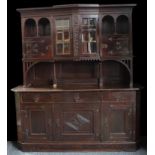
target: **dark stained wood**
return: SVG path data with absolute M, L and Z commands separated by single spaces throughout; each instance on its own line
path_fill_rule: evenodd
M 11 90 L 16 93 L 16 101 L 18 140 L 20 148 L 24 151 L 90 151 L 110 151 L 127 151 L 136 149 L 139 141 L 139 117 L 140 95 L 140 88 L 133 87 L 133 74 L 132 31 L 132 8 L 136 5 L 132 4 L 111 5 L 85 4 L 72 4 L 68 5 L 62 5 L 45 8 L 35 8 L 17 9 L 21 14 L 22 40 L 23 46 L 23 86 L 19 86 Z

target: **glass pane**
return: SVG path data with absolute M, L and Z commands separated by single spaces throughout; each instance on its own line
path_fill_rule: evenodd
M 70 44 L 69 43 L 65 43 L 64 46 L 64 53 L 70 53 Z
M 95 27 L 96 25 L 96 19 L 94 18 L 90 18 L 89 21 L 89 25 Z
M 56 20 L 56 27 L 62 26 L 62 20 Z
M 82 49 L 83 53 L 88 53 L 88 43 L 86 42 L 85 41 L 82 45 Z
M 90 34 L 90 41 L 96 41 L 96 31 L 91 31 Z
M 69 27 L 69 20 L 67 19 L 65 20 L 63 20 L 63 26 L 65 27 Z
M 69 41 L 70 37 L 69 39 L 69 31 L 65 31 L 64 34 L 64 39 L 65 41 Z
M 82 20 L 83 25 L 88 25 L 88 18 L 84 18 L 82 19 L 83 21 Z
M 58 41 L 62 41 L 63 39 L 63 33 L 61 32 L 57 32 L 57 39 Z
M 82 41 L 85 42 L 83 41 L 88 41 L 88 32 L 86 30 L 84 33 L 83 31 L 82 38 L 83 36 Z
M 96 47 L 96 43 L 95 42 L 91 42 L 90 45 L 91 54 L 92 53 L 96 53 L 97 48 Z
M 61 43 L 57 44 L 57 52 L 58 54 L 62 54 L 63 52 L 63 45 L 64 44 Z
M 69 27 L 69 19 L 64 19 L 66 20 L 62 19 L 57 19 L 56 22 L 56 27 Z

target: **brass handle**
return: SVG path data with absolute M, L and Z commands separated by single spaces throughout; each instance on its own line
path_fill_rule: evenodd
M 34 96 L 34 101 L 35 103 L 39 102 L 40 98 L 38 95 L 36 96 Z
M 79 94 L 78 93 L 74 95 L 74 100 L 77 104 L 78 103 L 81 101 Z

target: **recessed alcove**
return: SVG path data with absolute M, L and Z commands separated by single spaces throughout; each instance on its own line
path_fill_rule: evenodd
M 74 88 L 98 88 L 97 70 L 97 64 L 92 62 L 60 62 L 62 63 L 57 65 L 58 73 L 57 77 L 58 79 L 58 86 L 62 87 L 63 88 L 69 89 Z
M 53 80 L 52 76 L 53 74 L 53 63 L 49 62 L 41 62 L 39 63 L 38 63 L 32 66 L 27 73 L 26 78 L 26 85 L 29 87 L 49 87 L 51 86 L 52 88 Z
M 117 17 L 116 24 L 116 30 L 117 34 L 128 34 L 129 32 L 129 22 L 128 17 L 124 15 L 119 15 L 121 16 Z
M 110 88 L 129 87 L 130 81 L 130 75 L 129 71 L 126 66 L 125 66 L 120 62 L 112 60 L 107 60 L 103 62 L 102 65 L 103 82 L 103 87 L 108 88 Z
M 39 29 L 39 36 L 49 36 L 51 33 L 50 27 L 51 29 L 50 25 L 50 21 L 46 18 L 41 18 L 38 23 Z
M 109 35 L 114 33 L 115 31 L 115 26 L 113 17 L 109 15 L 107 15 L 103 17 L 102 22 L 102 34 L 105 35 Z
M 24 33 L 24 37 L 32 37 L 37 36 L 37 28 L 36 23 L 34 19 L 27 19 L 25 22 Z

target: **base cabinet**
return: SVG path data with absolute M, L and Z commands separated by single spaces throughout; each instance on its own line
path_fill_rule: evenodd
M 127 91 L 116 91 L 105 90 L 103 91 L 84 91 L 56 92 L 16 92 L 16 96 L 19 98 L 16 101 L 17 113 L 18 135 L 19 139 L 19 143 L 22 149 L 26 151 L 43 151 L 76 150 L 134 150 L 137 146 L 137 132 L 138 124 L 136 124 L 137 116 L 138 109 L 136 109 L 138 102 L 136 102 L 138 95 L 137 91 L 133 90 Z

